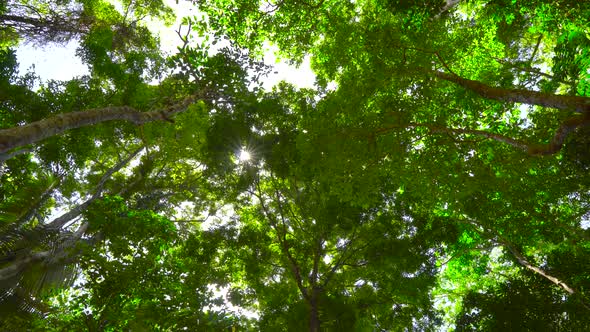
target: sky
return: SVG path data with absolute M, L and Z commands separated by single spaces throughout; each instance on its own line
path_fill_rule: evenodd
M 40 47 L 29 44 L 22 44 L 17 49 L 17 58 L 19 62 L 19 69 L 22 75 L 33 67 L 36 74 L 44 81 L 52 79 L 57 80 L 68 80 L 77 76 L 88 74 L 88 69 L 76 55 L 77 41 L 72 41 L 65 45 L 51 45 Z M 314 86 L 315 76 L 310 67 L 309 59 L 305 60 L 299 68 L 290 65 L 283 61 L 279 62 L 270 50 L 265 54 L 264 62 L 275 67 L 273 73 L 263 81 L 264 88 L 268 90 L 283 80 L 293 84 L 299 88 L 310 88 Z M 159 35 L 161 40 L 161 48 L 166 52 L 174 53 L 181 42 L 175 31 L 178 27 L 183 16 L 193 16 L 198 13 L 190 2 L 180 1 L 177 5 L 176 0 L 166 0 L 167 5 L 174 9 L 177 14 L 177 21 L 169 27 L 156 22 L 149 24 L 150 29 Z
M 32 68 L 36 74 L 44 80 L 54 79 L 55 80 L 67 80 L 80 75 L 88 74 L 88 69 L 75 54 L 76 49 L 78 45 L 77 41 L 72 41 L 65 45 L 49 45 L 42 47 L 35 46 L 31 44 L 21 44 L 16 50 L 20 73 L 23 74 Z

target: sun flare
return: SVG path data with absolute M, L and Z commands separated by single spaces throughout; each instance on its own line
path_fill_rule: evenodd
M 249 151 L 245 149 L 242 149 L 239 154 L 239 159 L 241 162 L 245 162 L 250 160 L 251 159 L 251 155 Z

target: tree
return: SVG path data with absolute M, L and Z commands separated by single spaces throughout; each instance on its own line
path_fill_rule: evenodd
M 198 96 L 202 101 L 175 115 L 174 120 L 133 123 L 88 121 L 87 125 L 55 130 L 40 140 L 5 154 L 2 181 L 2 229 L 0 276 L 19 276 L 21 288 L 6 287 L 11 299 L 47 314 L 48 320 L 26 319 L 33 329 L 139 329 L 344 330 L 495 330 L 582 329 L 587 328 L 589 240 L 588 113 L 588 6 L 560 2 L 547 4 L 535 1 L 405 2 L 356 1 L 274 2 L 212 0 L 195 3 L 209 17 L 185 19 L 189 34 L 180 33 L 179 53 L 167 59 L 166 78 L 157 85 L 148 85 L 145 76 L 162 63 L 140 50 L 124 49 L 113 56 L 98 35 L 89 38 L 79 54 L 93 66 L 92 77 L 31 88 L 34 75 L 17 76 L 14 55 L 3 52 L 1 116 L 7 132 L 18 134 L 39 123 L 48 124 L 101 110 L 132 110 L 135 117 L 165 119 L 158 111 Z M 308 56 L 317 75 L 317 88 L 299 90 L 283 82 L 269 92 L 256 88 L 257 78 L 269 69 L 255 61 L 267 41 L 276 44 L 281 55 L 296 63 Z M 78 287 L 57 286 L 54 292 L 34 292 L 24 280 L 37 280 L 33 265 L 49 266 L 57 256 L 65 259 L 50 266 L 75 268 L 83 278 Z M 230 40 L 230 46 L 211 56 L 207 44 L 194 44 L 191 31 Z M 63 208 L 65 217 L 47 221 L 45 216 L 54 205 Z M 24 321 L 3 321 L 8 330 Z M 29 240 L 24 234 L 45 234 Z M 238 157 L 248 151 L 249 160 Z
M 43 139 L 63 132 L 67 130 L 111 120 L 126 120 L 138 125 L 157 120 L 173 122 L 172 117 L 177 113 L 183 111 L 197 100 L 194 96 L 188 96 L 181 102 L 166 109 L 148 112 L 140 112 L 128 106 L 114 107 L 108 107 L 100 109 L 94 109 L 64 114 L 60 114 L 53 117 L 22 126 L 6 129 L 0 131 L 0 152 L 5 152 L 11 149 L 31 144 Z
M 268 10 L 258 6 L 236 5 L 236 11 L 227 11 L 209 23 L 220 34 L 226 33 L 242 45 L 258 49 L 266 38 L 280 46 L 282 54 L 300 61 L 305 53 L 309 53 L 321 87 L 334 80 L 339 88 L 317 103 L 322 115 L 315 116 L 313 129 L 305 128 L 322 152 L 314 156 L 328 160 L 315 170 L 335 178 L 332 188 L 347 199 L 359 189 L 343 190 L 358 177 L 370 178 L 375 171 L 367 166 L 378 162 L 382 171 L 401 179 L 399 186 L 402 193 L 395 199 L 421 201 L 418 208 L 449 219 L 454 225 L 468 216 L 491 230 L 477 247 L 485 247 L 489 240 L 506 249 L 513 262 L 539 272 L 539 266 L 520 254 L 522 247 L 538 248 L 548 243 L 557 244 L 561 235 L 576 243 L 585 243 L 579 219 L 587 212 L 582 202 L 587 192 L 587 179 L 576 170 L 586 159 L 581 151 L 586 132 L 588 100 L 582 86 L 587 85 L 586 38 L 580 33 L 588 25 L 580 19 L 588 9 L 584 6 L 539 6 L 534 2 L 519 5 L 519 14 L 513 16 L 514 8 L 503 11 L 499 2 L 471 3 L 454 10 L 466 9 L 467 18 L 448 12 L 437 18 L 426 8 L 415 8 L 410 16 L 403 8 L 376 3 L 334 4 L 320 2 L 317 7 L 302 3 L 304 14 L 284 3 L 278 3 Z M 352 149 L 357 140 L 363 140 L 365 148 L 378 154 L 369 162 L 359 148 L 345 157 L 336 150 Z M 559 55 L 554 58 L 553 73 L 537 69 L 548 60 L 545 52 L 554 47 Z M 568 12 L 566 28 L 559 29 L 547 22 Z M 219 6 L 233 6 L 221 0 L 202 3 L 203 10 L 215 11 Z M 342 163 L 352 178 L 343 182 L 332 163 Z M 531 104 L 522 117 L 522 109 L 511 103 Z M 575 184 L 563 183 L 564 178 L 581 180 Z M 535 230 L 540 223 L 550 227 L 545 231 Z M 497 234 L 511 237 L 502 244 Z M 558 155 L 551 158 L 532 157 L 546 154 Z M 258 25 L 261 22 L 284 22 L 280 24 Z M 239 20 L 243 25 L 230 29 Z M 545 246 L 544 254 L 554 250 Z M 354 173 L 361 165 L 365 170 Z
M 12 36 L 39 44 L 54 43 L 64 43 L 76 38 L 85 37 L 94 31 L 106 28 L 113 28 L 113 44 L 117 50 L 125 44 L 136 44 L 145 38 L 140 35 L 150 32 L 141 24 L 141 20 L 148 15 L 157 18 L 169 20 L 172 15 L 171 9 L 165 6 L 162 1 L 121 1 L 124 13 L 119 13 L 112 4 L 102 1 L 74 1 L 68 0 L 52 1 L 9 0 L 1 10 L 0 21 L 3 27 L 2 32 L 3 36 Z

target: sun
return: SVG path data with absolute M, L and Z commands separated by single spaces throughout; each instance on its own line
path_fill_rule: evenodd
M 242 148 L 239 154 L 239 158 L 238 156 L 240 162 L 246 162 L 250 160 L 251 159 L 251 155 L 249 151 L 247 149 L 243 148 Z

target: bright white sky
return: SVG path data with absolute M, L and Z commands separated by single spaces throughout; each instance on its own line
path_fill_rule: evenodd
M 71 42 L 65 46 L 57 45 L 49 45 L 41 48 L 30 45 L 22 45 L 17 48 L 17 56 L 20 66 L 20 72 L 24 73 L 33 66 L 36 74 L 40 76 L 42 80 L 67 80 L 80 75 L 88 74 L 88 69 L 75 54 L 78 42 Z M 277 74 L 271 74 L 264 82 L 264 87 L 268 90 L 281 81 L 284 80 L 300 88 L 309 88 L 314 86 L 315 76 L 310 68 L 308 59 L 298 68 L 291 66 L 284 62 L 278 62 L 272 52 L 268 52 L 264 59 L 265 63 L 273 65 Z M 176 52 L 176 47 L 180 45 L 180 40 L 175 31 L 178 27 L 183 16 L 193 16 L 198 13 L 189 2 L 181 1 L 177 4 L 175 0 L 166 0 L 167 4 L 177 12 L 177 22 L 168 28 L 160 24 L 150 24 L 150 28 L 160 35 L 162 49 L 167 52 Z
M 49 45 L 42 48 L 36 47 L 30 44 L 20 45 L 16 50 L 20 73 L 24 74 L 29 68 L 34 67 L 34 72 L 44 80 L 54 79 L 57 80 L 68 80 L 76 76 L 83 75 L 88 73 L 88 68 L 76 57 L 75 52 L 77 46 L 77 42 L 71 42 L 64 46 L 58 45 Z

